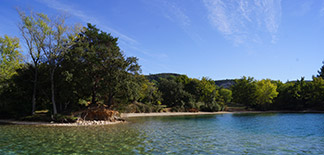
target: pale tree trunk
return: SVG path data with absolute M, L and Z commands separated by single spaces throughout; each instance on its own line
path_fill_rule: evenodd
M 38 73 L 38 67 L 35 63 L 35 67 L 34 82 L 33 94 L 32 99 L 32 115 L 36 114 L 35 113 L 36 107 L 36 95 L 37 87 Z
M 51 76 L 50 80 L 51 78 L 51 95 L 52 93 L 51 98 L 53 106 L 53 113 L 54 115 L 57 114 L 57 110 L 55 101 L 55 97 L 54 82 L 54 76 L 55 68 L 53 68 L 50 75 Z

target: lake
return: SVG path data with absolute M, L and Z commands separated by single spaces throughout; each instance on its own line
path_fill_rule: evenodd
M 24 125 L 0 125 L 0 154 L 105 154 L 236 154 L 324 154 L 324 114 L 308 113 L 261 113 L 259 114 L 229 114 L 190 116 L 153 117 L 131 118 L 128 119 L 129 123 L 101 126 L 56 127 Z

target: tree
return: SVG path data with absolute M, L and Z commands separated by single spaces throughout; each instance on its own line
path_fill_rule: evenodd
M 78 30 L 71 32 L 76 32 L 74 33 L 69 33 L 69 28 L 65 23 L 66 18 L 63 16 L 59 16 L 53 19 L 49 19 L 46 15 L 41 14 L 44 20 L 45 21 L 41 21 L 41 33 L 45 36 L 46 36 L 45 44 L 42 48 L 43 52 L 47 59 L 47 63 L 49 64 L 50 68 L 51 93 L 51 99 L 53 106 L 53 113 L 57 115 L 57 109 L 55 99 L 55 82 L 54 78 L 55 72 L 57 68 L 61 63 L 67 51 L 72 45 L 76 36 L 76 33 L 78 33 Z
M 69 33 L 69 27 L 65 23 L 65 16 L 58 16 L 54 18 L 50 18 L 46 15 L 41 13 L 35 13 L 31 12 L 29 17 L 23 12 L 19 11 L 22 22 L 20 25 L 20 29 L 26 42 L 27 46 L 29 50 L 29 54 L 31 57 L 35 66 L 35 73 L 34 90 L 37 86 L 37 76 L 39 68 L 40 59 L 44 56 L 43 62 L 48 64 L 49 68 L 51 85 L 51 100 L 53 107 L 53 114 L 57 114 L 57 109 L 55 99 L 55 85 L 54 78 L 55 72 L 57 68 L 61 63 L 64 57 L 64 54 L 73 42 L 78 31 L 72 31 L 73 33 Z M 35 108 L 35 97 L 33 97 L 33 112 Z M 36 97 L 36 94 L 32 95 Z
M 183 87 L 184 87 L 181 83 L 177 83 L 175 79 L 168 79 L 162 78 L 159 83 L 158 85 L 158 89 L 162 92 L 163 104 L 167 105 L 169 107 L 176 107 L 174 106 L 183 107 L 184 105 L 183 100 L 185 92 L 184 93 Z
M 277 89 L 277 87 L 276 85 L 271 83 L 271 80 L 267 79 L 265 80 L 261 80 L 256 82 L 256 93 L 255 91 L 256 97 L 256 103 L 255 101 L 256 106 L 262 108 L 268 105 L 269 104 L 273 103 L 273 100 L 276 96 L 277 98 L 278 93 L 276 89 Z
M 1 91 L 1 87 L 2 87 L 1 83 L 5 81 L 10 79 L 12 76 L 16 74 L 16 70 L 22 67 L 22 63 L 21 65 L 22 59 L 21 54 L 19 50 L 20 47 L 18 38 L 12 38 L 6 35 L 2 38 L 0 35 L 0 93 Z
M 322 77 L 313 77 L 313 80 L 310 82 L 306 83 L 306 85 L 303 90 L 303 95 L 305 103 L 304 104 L 304 108 L 311 109 L 321 110 L 324 109 L 324 79 L 323 81 Z
M 70 67 L 69 73 L 72 74 L 74 80 L 80 88 L 78 92 L 85 92 L 84 96 L 90 95 L 92 105 L 98 102 L 104 103 L 109 106 L 113 105 L 115 97 L 125 88 L 130 88 L 134 85 L 130 81 L 137 79 L 132 77 L 140 72 L 140 66 L 138 65 L 136 57 L 129 57 L 125 58 L 124 54 L 120 50 L 117 43 L 118 39 L 105 32 L 101 31 L 89 23 L 88 27 L 83 29 L 80 33 L 74 44 L 67 54 L 66 62 L 75 67 Z M 76 75 L 82 75 L 80 76 L 74 76 Z
M 22 59 L 21 54 L 19 50 L 20 47 L 18 38 L 12 38 L 6 35 L 2 38 L 0 35 L 0 110 L 1 108 L 0 113 L 5 113 L 5 106 L 6 102 L 4 101 L 6 98 L 10 98 L 10 96 L 5 97 L 8 93 L 6 92 L 10 92 L 11 88 L 10 88 L 13 82 L 12 77 L 17 74 L 17 70 L 21 68 L 22 66 Z M 1 114 L 4 115 L 6 114 Z
M 43 33 L 43 29 L 46 29 L 46 25 L 43 24 L 48 20 L 46 16 L 42 14 L 36 13 L 31 12 L 29 16 L 24 12 L 18 10 L 18 12 L 20 16 L 21 23 L 19 24 L 19 28 L 23 38 L 27 46 L 29 56 L 31 57 L 34 67 L 33 91 L 32 100 L 32 114 L 36 113 L 35 112 L 36 104 L 36 95 L 38 79 L 38 75 L 39 65 L 41 61 L 43 55 L 42 50 L 44 48 L 47 35 L 47 34 Z
M 306 82 L 303 76 L 301 79 L 294 82 L 288 82 L 284 84 L 278 85 L 277 91 L 279 92 L 278 97 L 275 98 L 275 105 L 274 103 L 275 108 L 282 110 L 284 109 L 287 110 L 302 110 L 306 108 L 309 108 L 312 102 L 316 97 L 312 95 L 314 95 L 318 93 L 317 91 L 316 93 L 316 87 L 321 85 L 321 81 L 319 79 L 315 78 L 320 81 L 318 81 L 314 82 L 318 84 L 313 83 L 315 79 L 314 79 L 314 77 L 312 82 Z
M 222 99 L 223 99 L 225 103 L 230 103 L 232 99 L 232 91 L 228 89 L 225 88 L 221 88 L 219 91 L 219 93 Z
M 318 77 L 322 77 L 324 80 L 324 60 L 323 63 L 322 61 L 323 65 L 318 72 L 317 78 Z
M 200 97 L 199 101 L 201 101 L 205 103 L 209 103 L 215 100 L 216 100 L 217 95 L 214 95 L 217 93 L 218 95 L 218 91 L 216 90 L 216 86 L 213 80 L 210 79 L 206 77 L 203 77 L 200 82 L 199 87 L 200 93 Z
M 162 101 L 161 95 L 162 95 L 161 93 L 155 85 L 154 83 L 150 82 L 146 79 L 142 79 L 144 80 L 141 83 L 141 90 L 138 92 L 140 92 L 139 101 L 143 103 L 153 104 L 157 105 L 161 104 L 161 99 Z
M 6 82 L 6 88 L 1 91 L 0 96 L 0 117 L 9 118 L 15 118 L 30 114 L 32 107 L 30 104 L 26 104 L 26 101 L 29 101 L 32 96 L 33 89 L 33 85 L 34 84 L 29 81 L 32 80 L 33 76 L 32 72 L 30 72 L 29 67 L 33 67 L 30 65 L 23 65 L 22 68 L 16 70 L 16 74 L 11 77 L 10 81 Z
M 244 76 L 244 77 L 240 79 L 235 81 L 235 83 L 232 87 L 232 91 L 233 99 L 234 102 L 243 104 L 246 106 L 253 107 L 254 104 L 255 106 L 256 98 L 256 85 L 254 80 L 252 77 L 248 77 L 248 78 Z

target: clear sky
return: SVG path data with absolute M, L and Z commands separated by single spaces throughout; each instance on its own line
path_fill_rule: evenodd
M 96 24 L 98 28 L 119 38 L 119 45 L 126 55 L 138 57 L 143 74 L 166 73 L 176 73 L 185 74 L 193 78 L 209 77 L 215 80 L 238 78 L 245 76 L 251 76 L 257 79 L 269 78 L 283 81 L 300 79 L 303 75 L 306 79 L 311 79 L 312 75 L 316 75 L 324 59 L 324 1 L 315 0 L 181 0 L 70 0 L 0 0 L 0 36 L 7 35 L 20 37 L 17 25 L 19 18 L 15 8 L 19 8 L 27 11 L 31 10 L 52 16 L 62 13 L 69 14 L 69 23 L 80 23 L 84 26 L 88 23 Z

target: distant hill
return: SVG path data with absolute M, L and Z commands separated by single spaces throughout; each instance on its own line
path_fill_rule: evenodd
M 158 73 L 160 74 L 155 74 L 145 75 L 145 77 L 150 81 L 154 81 L 152 80 L 159 81 L 160 78 L 164 78 L 168 79 L 179 76 L 182 74 L 172 73 Z M 235 84 L 235 79 L 227 79 L 223 80 L 216 80 L 215 83 L 217 86 L 229 89 L 231 86 Z
M 231 86 L 235 84 L 235 79 L 226 79 L 224 80 L 216 80 L 215 83 L 217 86 L 229 89 L 231 88 Z
M 158 73 L 160 74 L 155 74 L 145 75 L 145 77 L 150 81 L 154 81 L 152 80 L 159 81 L 160 78 L 164 78 L 168 79 L 174 77 L 180 76 L 182 74 L 172 73 Z

